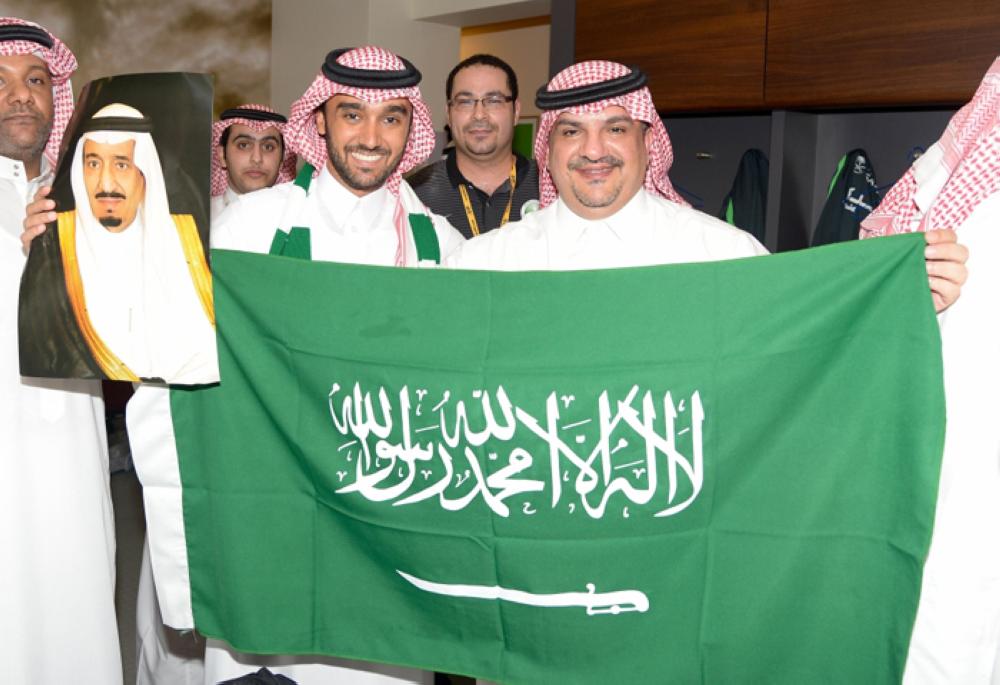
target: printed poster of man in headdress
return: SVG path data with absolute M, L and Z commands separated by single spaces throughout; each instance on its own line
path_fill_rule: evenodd
M 212 87 L 207 75 L 161 73 L 115 76 L 90 82 L 81 95 L 63 143 L 51 197 L 55 200 L 58 219 L 33 242 L 21 284 L 19 316 L 20 365 L 22 375 L 199 384 L 218 380 L 211 282 L 207 259 Z

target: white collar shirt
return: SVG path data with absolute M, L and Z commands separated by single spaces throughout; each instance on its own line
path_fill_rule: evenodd
M 214 220 L 231 203 L 241 195 L 228 186 L 221 195 L 210 197 L 210 217 Z
M 968 248 L 968 277 L 957 300 L 939 316 L 946 405 L 946 431 L 931 544 L 924 568 L 920 598 L 904 673 L 903 683 L 947 682 L 968 683 L 998 681 L 997 659 L 1000 636 L 1000 530 L 1000 430 L 995 419 L 1000 411 L 1000 319 L 996 314 L 1000 299 L 1000 271 L 995 267 L 1000 259 L 1000 191 L 980 201 L 963 223 L 955 227 L 960 242 Z M 916 230 L 949 179 L 951 171 L 942 164 L 944 152 L 939 142 L 928 149 L 913 166 L 916 187 L 912 199 L 920 211 L 910 227 Z
M 387 266 L 394 266 L 398 242 L 393 216 L 397 199 L 384 187 L 362 196 L 357 196 L 344 186 L 324 167 L 314 180 L 290 225 L 309 228 L 312 258 L 316 260 Z M 297 190 L 292 182 L 242 195 L 212 222 L 211 247 L 262 253 L 268 252 L 276 230 L 287 219 L 285 212 Z M 443 256 L 463 241 L 461 235 L 442 217 L 431 215 Z
M 43 155 L 39 177 L 28 179 L 23 161 L 0 156 L 0 196 L 4 200 L 0 206 L 0 236 L 6 247 L 15 246 L 19 252 L 21 248 L 20 238 L 26 205 L 32 201 L 35 194 L 42 185 L 51 184 L 52 172 L 47 160 Z
M 749 234 L 696 210 L 673 203 L 640 189 L 632 199 L 613 216 L 600 220 L 587 220 L 576 214 L 560 199 L 551 205 L 501 229 L 484 234 L 465 243 L 445 262 L 452 268 L 504 270 L 573 270 L 641 266 L 719 260 L 766 254 L 765 248 Z
M 51 170 L 45 160 L 38 178 L 27 179 L 23 162 L 0 156 L 0 409 L 0 436 L 0 546 L 9 561 L 0 570 L 0 642 L 11 647 L 3 661 L 4 673 L 14 682 L 70 682 L 80 679 L 81 664 L 87 663 L 84 679 L 104 683 L 122 682 L 114 609 L 114 524 L 109 485 L 109 470 L 100 382 L 92 380 L 21 377 L 19 370 L 18 307 L 21 275 L 27 258 L 20 242 L 25 209 L 40 186 L 51 183 Z M 55 624 L 72 626 L 72 630 L 45 630 Z M 44 641 L 30 638 L 45 633 Z

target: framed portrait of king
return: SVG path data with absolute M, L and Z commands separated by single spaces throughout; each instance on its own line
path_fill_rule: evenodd
M 21 284 L 19 308 L 19 343 L 21 374 L 27 376 L 166 382 L 172 384 L 200 384 L 218 381 L 214 314 L 208 258 L 210 138 L 212 113 L 212 84 L 205 74 L 157 73 L 115 76 L 93 81 L 83 89 L 63 142 L 51 195 L 56 203 L 57 220 L 33 241 Z

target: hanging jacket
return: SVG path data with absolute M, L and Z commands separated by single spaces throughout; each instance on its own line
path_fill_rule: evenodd
M 854 149 L 841 158 L 830 184 L 827 199 L 813 234 L 811 245 L 815 246 L 857 239 L 860 231 L 860 224 L 880 201 L 874 171 L 867 153 L 861 149 Z
M 758 149 L 749 149 L 742 156 L 730 191 L 723 201 L 718 217 L 727 222 L 750 233 L 760 242 L 764 242 L 766 207 L 768 186 L 769 163 L 765 153 Z

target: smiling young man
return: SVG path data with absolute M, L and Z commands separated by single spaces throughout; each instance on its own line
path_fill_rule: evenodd
M 307 92 L 293 104 L 284 133 L 286 145 L 308 163 L 295 181 L 239 196 L 219 216 L 212 226 L 212 247 L 320 260 L 388 266 L 416 266 L 422 261 L 410 216 L 417 214 L 430 220 L 417 222 L 423 230 L 421 244 L 435 240 L 442 257 L 464 240 L 442 217 L 430 215 L 401 175 L 426 160 L 435 142 L 429 114 L 418 87 L 421 75 L 409 62 L 382 48 L 369 46 L 331 51 Z M 241 676 L 265 666 L 304 685 L 340 682 L 379 685 L 426 682 L 429 675 L 413 669 L 330 658 L 255 655 L 236 652 L 220 640 L 208 640 L 203 681 L 207 684 Z M 165 424 L 151 420 L 128 425 L 136 461 L 165 463 L 175 459 L 170 441 L 161 440 Z M 164 549 L 159 541 L 173 539 L 179 522 L 167 513 L 149 506 L 146 511 L 151 550 Z M 150 408 L 169 399 L 162 389 L 142 386 L 130 406 Z M 170 569 L 158 573 L 155 553 L 152 565 L 161 599 L 172 591 L 164 586 Z M 164 619 L 171 624 L 168 602 L 164 602 Z M 160 416 L 169 416 L 169 407 Z
M 285 133 L 285 143 L 314 169 L 311 179 L 302 174 L 296 182 L 241 196 L 219 218 L 212 230 L 213 246 L 266 253 L 287 238 L 290 227 L 308 227 L 309 254 L 313 259 L 380 265 L 413 266 L 420 262 L 409 214 L 430 215 L 441 255 L 447 255 L 463 238 L 441 217 L 431 215 L 401 175 L 423 162 L 433 149 L 434 139 L 429 113 L 417 86 L 421 74 L 408 62 L 380 48 L 369 46 L 331 52 L 309 90 L 293 105 Z
M 408 179 L 419 197 L 431 210 L 446 217 L 467 238 L 496 229 L 510 221 L 518 221 L 526 211 L 537 207 L 538 191 L 538 169 L 536 163 L 514 152 L 512 148 L 514 128 L 521 113 L 517 77 L 511 66 L 494 55 L 478 54 L 465 59 L 453 68 L 446 81 L 447 121 L 454 142 L 445 159 L 416 171 Z
M 238 196 L 292 180 L 295 176 L 296 156 L 284 143 L 283 131 L 287 118 L 264 105 L 244 104 L 223 111 L 218 122 L 214 122 L 212 131 L 213 149 L 211 175 L 211 216 L 215 217 Z

